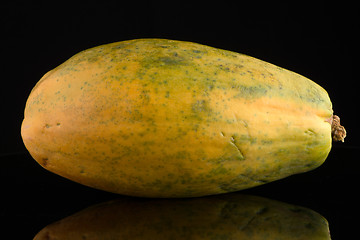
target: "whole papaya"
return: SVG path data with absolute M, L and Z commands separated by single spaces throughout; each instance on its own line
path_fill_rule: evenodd
M 160 39 L 138 39 L 99 46 L 79 53 L 43 76 L 33 89 L 27 101 L 21 131 L 22 137 L 26 147 L 37 162 L 50 171 L 77 182 L 96 188 L 127 195 L 153 197 L 191 197 L 230 192 L 252 187 L 316 168 L 324 162 L 331 148 L 332 139 L 344 141 L 345 131 L 337 116 L 333 115 L 332 105 L 326 90 L 305 77 L 263 61 L 241 54 L 189 42 Z

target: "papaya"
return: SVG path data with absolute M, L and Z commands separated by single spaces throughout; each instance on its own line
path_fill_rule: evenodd
M 301 75 L 246 55 L 190 42 L 162 39 L 136 39 L 103 45 L 80 52 L 42 77 L 32 90 L 27 100 L 21 130 L 23 142 L 34 159 L 47 170 L 74 181 L 91 187 L 125 195 L 148 197 L 193 197 L 232 192 L 252 187 L 311 170 L 321 165 L 329 154 L 333 141 L 343 141 L 347 133 L 340 123 L 340 118 L 333 114 L 332 104 L 326 91 L 316 83 Z
M 33 240 L 58 239 L 70 239 L 74 240 L 81 239 L 132 239 L 137 240 L 152 239 L 235 239 L 258 240 L 331 240 L 328 221 L 318 213 L 310 209 L 260 197 L 232 193 L 199 198 L 177 199 L 121 198 L 92 206 L 48 225 L 37 233 Z

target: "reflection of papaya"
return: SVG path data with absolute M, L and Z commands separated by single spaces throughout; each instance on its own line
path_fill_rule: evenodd
M 152 239 L 245 239 L 300 240 L 311 240 L 330 239 L 327 221 L 317 213 L 308 209 L 258 197 L 235 194 L 215 196 L 203 198 L 185 199 L 148 199 L 126 198 L 112 201 L 93 206 L 73 215 L 63 219 L 46 227 L 35 236 L 34 240 L 47 239 L 61 240 L 67 239 Z

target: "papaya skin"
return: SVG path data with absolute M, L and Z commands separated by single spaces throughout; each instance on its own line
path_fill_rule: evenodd
M 36 161 L 47 170 L 84 185 L 120 194 L 149 197 L 192 197 L 231 192 L 252 187 L 316 168 L 324 162 L 331 148 L 331 140 L 333 110 L 329 96 L 323 88 L 303 76 L 249 56 L 194 43 L 162 39 L 138 39 L 99 46 L 79 53 L 45 75 L 32 90 L 26 104 L 21 133 L 25 146 Z

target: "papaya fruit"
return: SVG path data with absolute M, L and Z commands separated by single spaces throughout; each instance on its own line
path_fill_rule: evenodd
M 95 205 L 58 221 L 50 224 L 37 233 L 34 240 L 57 239 L 70 239 L 74 240 L 81 239 L 135 239 L 192 239 L 235 239 L 258 240 L 330 240 L 329 226 L 327 220 L 319 214 L 310 209 L 255 196 L 233 193 L 207 197 L 186 199 L 172 199 L 122 198 Z
M 343 141 L 347 132 L 340 124 L 340 120 L 333 112 L 330 98 L 324 89 L 309 79 L 293 72 L 246 55 L 190 42 L 162 39 L 136 39 L 94 47 L 79 53 L 44 75 L 32 90 L 26 104 L 21 133 L 24 144 L 34 159 L 47 170 L 79 183 L 95 188 L 126 195 L 149 197 L 192 197 L 231 192 L 256 186 L 316 168 L 324 162 L 330 151 L 333 139 Z

